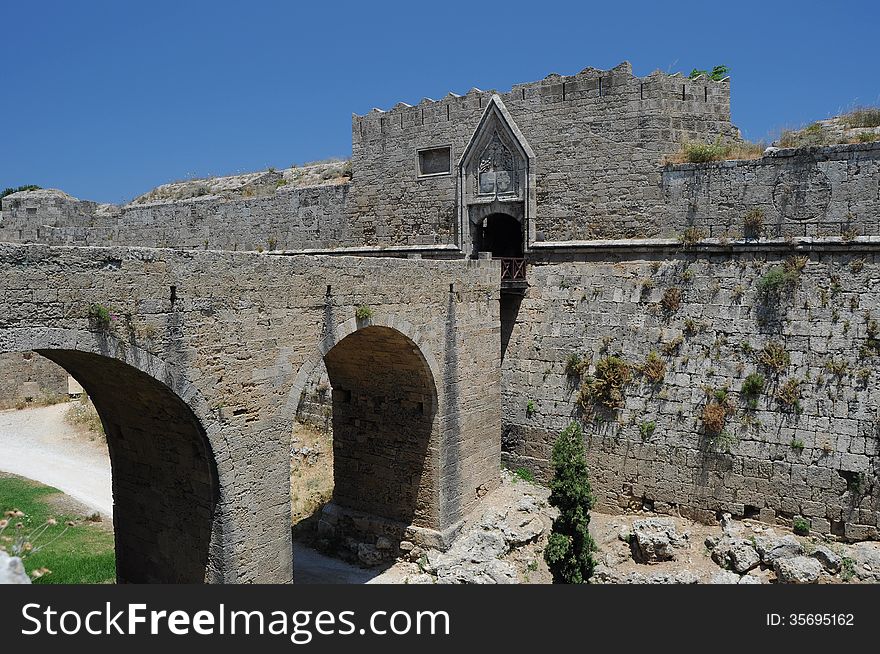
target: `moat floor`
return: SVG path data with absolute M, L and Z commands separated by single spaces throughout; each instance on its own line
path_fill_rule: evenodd
M 112 516 L 112 491 L 110 461 L 106 444 L 86 431 L 68 423 L 64 418 L 73 403 L 62 403 L 49 406 L 0 412 L 0 470 L 34 480 L 58 489 L 108 518 Z

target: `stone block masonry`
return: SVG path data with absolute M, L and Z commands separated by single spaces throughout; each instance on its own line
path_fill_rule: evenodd
M 346 454 L 337 474 L 337 505 L 370 514 L 380 526 L 397 525 L 400 536 L 442 540 L 471 509 L 480 495 L 498 484 L 500 459 L 500 378 L 498 340 L 499 263 L 495 262 L 292 256 L 123 248 L 81 248 L 2 244 L 0 254 L 0 353 L 36 352 L 61 365 L 84 385 L 103 420 L 113 465 L 114 519 L 119 580 L 147 582 L 286 582 L 292 577 L 289 474 L 291 425 L 308 375 L 322 359 L 334 381 L 335 402 L 348 405 L 333 431 L 345 435 Z M 399 491 L 392 497 L 371 492 L 380 487 Z
M 777 150 L 755 160 L 668 166 L 663 173 L 665 216 L 660 236 L 677 237 L 688 228 L 696 228 L 706 237 L 720 239 L 774 239 L 843 237 L 847 241 L 862 236 L 880 237 L 880 142 L 815 148 Z M 748 216 L 754 217 L 757 221 L 749 226 Z
M 0 410 L 12 408 L 34 402 L 51 401 L 68 397 L 68 373 L 47 359 L 32 352 L 22 353 L 4 354 L 0 355 Z
M 508 464 L 535 468 L 546 476 L 551 442 L 572 418 L 585 421 L 596 497 L 603 508 L 646 506 L 711 522 L 721 512 L 787 522 L 802 515 L 816 531 L 850 539 L 878 537 L 878 429 L 875 362 L 880 360 L 878 239 L 880 234 L 880 143 L 769 151 L 755 160 L 666 165 L 686 142 L 738 141 L 730 118 L 730 82 L 655 73 L 637 78 L 626 62 L 607 72 L 589 68 L 571 76 L 554 75 L 499 93 L 477 89 L 352 117 L 352 170 L 331 179 L 318 168 L 167 185 L 123 207 L 79 201 L 59 191 L 20 192 L 2 200 L 0 241 L 82 246 L 152 246 L 182 250 L 4 248 L 9 275 L 0 315 L 24 326 L 77 330 L 70 347 L 113 356 L 140 370 L 149 358 L 184 370 L 170 388 L 213 398 L 210 411 L 197 411 L 188 452 L 229 451 L 218 458 L 219 498 L 201 487 L 204 511 L 248 501 L 274 524 L 282 522 L 280 433 L 265 413 L 277 398 L 314 425 L 333 414 L 340 474 L 334 525 L 400 536 L 401 528 L 431 529 L 443 535 L 491 485 L 502 442 Z M 602 357 L 614 354 L 630 373 L 619 408 L 605 411 L 578 393 Z M 233 541 L 220 538 L 224 573 L 259 579 L 252 566 L 227 563 L 251 557 L 240 524 L 254 525 L 244 509 L 227 511 Z M 120 332 L 102 346 L 82 308 L 103 298 L 119 304 Z M 501 296 L 497 265 L 473 260 L 488 250 L 528 276 L 509 280 Z M 200 252 L 207 250 L 331 253 L 339 259 Z M 199 480 L 214 479 L 202 464 L 182 457 L 177 472 Z M 138 387 L 176 416 L 187 412 L 147 383 Z M 423 261 L 355 260 L 348 255 L 424 255 Z M 257 526 L 260 542 L 287 544 L 284 534 Z M 361 303 L 378 309 L 372 322 L 358 323 L 353 312 Z M 271 452 L 272 465 L 240 465 L 262 451 Z M 761 392 L 743 392 L 749 374 L 762 375 Z M 393 364 L 406 388 L 384 383 Z M 382 371 L 382 382 L 362 377 L 363 370 Z M 566 366 L 572 354 L 588 362 L 579 366 Z M 470 259 L 470 263 L 430 261 L 426 258 Z M 357 495 L 368 486 L 378 504 Z M 284 567 L 263 562 L 277 579 Z M 495 432 L 503 408 L 503 437 Z M 12 352 L 29 350 L 20 338 Z M 391 495 L 405 500 L 389 510 Z M 245 431 L 227 436 L 228 424 Z M 120 353 L 130 343 L 138 356 Z
M 587 260 L 533 266 L 529 273 L 530 287 L 520 307 L 503 362 L 504 450 L 509 465 L 533 467 L 546 477 L 553 438 L 572 419 L 585 420 L 593 487 L 601 507 L 611 511 L 643 507 L 712 522 L 721 512 L 789 523 L 795 515 L 806 517 L 815 531 L 852 539 L 877 538 L 880 515 L 879 467 L 880 429 L 877 363 L 880 359 L 880 304 L 874 287 L 880 275 L 880 260 L 875 247 L 826 249 L 808 246 L 783 255 L 755 248 L 706 248 L 697 252 L 604 254 Z M 579 388 L 597 374 L 596 363 L 610 354 L 624 359 L 631 373 L 620 408 L 611 411 L 590 400 L 578 407 Z M 710 429 L 704 411 L 710 403 L 721 408 L 722 428 Z M 651 352 L 662 361 L 662 378 L 654 382 L 645 369 Z M 760 389 L 750 392 L 743 388 L 749 374 L 761 375 Z M 586 362 L 576 374 L 568 362 L 572 354 Z
M 57 190 L 31 191 L 4 198 L 0 215 L 0 241 L 62 245 L 121 246 L 240 251 L 299 250 L 352 247 L 361 243 L 361 238 L 345 219 L 343 210 L 349 188 L 346 183 L 301 188 L 281 187 L 269 195 L 231 199 L 209 196 L 173 202 L 159 202 L 151 204 L 103 205 L 77 199 Z

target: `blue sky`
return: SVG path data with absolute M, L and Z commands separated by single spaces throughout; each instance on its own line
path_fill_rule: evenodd
M 60 188 L 80 198 L 123 202 L 161 183 L 189 177 L 249 171 L 350 154 L 350 114 L 473 88 L 507 90 L 512 84 L 540 79 L 549 73 L 572 74 L 586 67 L 609 68 L 628 59 L 639 76 L 657 69 L 673 72 L 726 64 L 732 68 L 732 119 L 749 139 L 762 140 L 782 129 L 832 115 L 853 105 L 880 103 L 877 38 L 880 2 L 861 0 L 844 3 L 776 2 L 556 2 L 452 1 L 362 2 L 202 1 L 94 2 L 3 1 L 0 17 L 0 112 L 3 128 L 0 144 L 0 188 L 29 183 Z

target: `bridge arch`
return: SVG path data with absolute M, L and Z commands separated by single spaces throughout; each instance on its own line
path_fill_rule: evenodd
M 217 444 L 210 441 L 213 428 L 208 404 L 188 379 L 176 368 L 155 355 L 110 334 L 68 329 L 29 328 L 0 330 L 0 352 L 34 351 L 58 364 L 79 381 L 92 400 L 104 425 L 112 469 L 117 581 L 133 583 L 199 583 L 224 580 L 222 558 L 216 554 L 222 540 L 217 518 L 220 489 L 215 456 Z
M 380 533 L 400 540 L 418 530 L 439 530 L 439 503 L 440 399 L 436 382 L 440 377 L 437 362 L 429 351 L 419 344 L 420 332 L 408 322 L 391 315 L 377 315 L 367 320 L 351 319 L 335 326 L 301 367 L 289 395 L 285 413 L 288 419 L 293 418 L 309 376 L 323 362 L 331 383 L 334 467 L 333 502 L 323 511 L 323 522 L 340 534 L 368 540 Z

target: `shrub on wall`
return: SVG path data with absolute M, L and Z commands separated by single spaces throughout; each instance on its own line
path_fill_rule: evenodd
M 656 351 L 652 350 L 648 355 L 641 367 L 642 374 L 652 383 L 656 384 L 662 381 L 665 377 L 666 365 L 664 361 Z
M 554 520 L 544 556 L 555 583 L 587 583 L 596 565 L 592 554 L 597 548 L 589 532 L 590 515 L 593 499 L 590 485 L 582 432 L 580 426 L 573 422 L 559 435 L 553 448 L 552 461 L 554 475 L 550 483 L 551 492 L 549 503 L 560 511 L 558 517 Z
M 672 287 L 667 289 L 666 289 L 660 303 L 663 310 L 667 315 L 675 312 L 680 308 L 682 299 L 682 293 L 680 289 L 676 287 Z
M 756 239 L 762 234 L 765 214 L 763 209 L 759 208 L 754 208 L 746 214 L 743 220 L 744 234 L 745 238 L 751 238 Z
M 3 190 L 0 194 L 0 200 L 9 195 L 20 192 L 27 191 L 36 190 L 40 190 L 42 187 L 35 185 L 24 185 L 16 187 L 8 187 Z
M 109 330 L 113 317 L 109 309 L 103 305 L 95 303 L 89 307 L 88 314 L 89 323 L 91 328 L 103 331 Z
M 785 349 L 783 345 L 775 341 L 770 341 L 764 347 L 758 355 L 758 359 L 759 363 L 769 370 L 771 373 L 778 374 L 787 369 L 790 364 L 790 355 Z
M 611 409 L 620 408 L 624 403 L 624 390 L 631 380 L 632 376 L 631 366 L 620 357 L 611 355 L 602 358 L 597 362 L 594 374 L 585 378 L 582 382 L 577 401 L 583 410 L 589 410 L 596 404 Z

